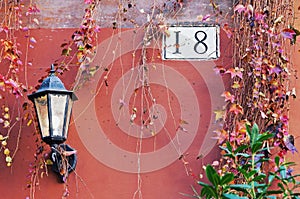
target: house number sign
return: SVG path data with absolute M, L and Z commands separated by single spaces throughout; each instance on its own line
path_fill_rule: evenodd
M 168 34 L 164 34 L 162 43 L 163 47 L 163 59 L 166 60 L 210 60 L 219 58 L 220 56 L 219 26 L 215 25 L 215 26 L 209 25 L 211 26 L 170 26 L 168 29 Z

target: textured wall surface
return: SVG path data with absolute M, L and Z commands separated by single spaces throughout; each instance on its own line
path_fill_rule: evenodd
M 140 25 L 147 22 L 147 21 L 152 14 L 153 8 L 155 8 L 155 14 L 162 12 L 164 17 L 166 17 L 165 22 L 169 23 L 182 22 L 192 22 L 199 21 L 199 15 L 205 16 L 212 13 L 212 6 L 209 0 L 183 0 L 183 8 L 176 7 L 176 0 L 141 0 L 137 1 L 133 0 L 124 0 L 120 1 L 114 0 L 108 0 L 104 1 L 101 1 L 96 14 L 100 27 L 112 27 L 113 22 L 117 21 L 119 26 L 129 28 L 135 25 Z M 79 26 L 84 13 L 83 0 L 66 0 L 62 1 L 52 0 L 37 0 L 37 5 L 41 12 L 36 17 L 39 22 L 39 27 L 35 24 L 31 24 L 31 26 L 42 28 L 70 28 Z M 224 14 L 231 11 L 232 4 L 232 0 L 216 0 L 217 3 Z
M 300 99 L 299 95 L 300 91 L 299 76 L 299 72 L 297 73 L 298 77 L 298 78 L 295 82 L 291 83 L 296 87 L 297 98 L 291 103 L 290 120 L 290 133 L 294 135 L 295 139 L 295 145 L 299 152 L 300 150 L 300 127 L 299 123 L 300 117 L 300 113 L 299 109 Z M 300 45 L 299 40 L 298 38 L 298 43 L 294 46 L 293 57 L 294 58 L 292 63 L 294 64 L 294 67 L 298 72 L 300 68 L 299 66 L 300 60 Z M 299 31 L 300 27 L 300 1 L 295 1 L 294 11 L 295 11 L 295 26 Z M 290 155 L 289 160 L 290 161 L 296 162 L 297 166 L 296 164 L 294 175 L 300 173 L 300 166 L 299 162 L 300 158 L 300 152 Z

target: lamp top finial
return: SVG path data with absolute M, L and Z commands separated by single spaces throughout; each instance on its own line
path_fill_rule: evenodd
M 54 64 L 51 64 L 51 68 L 49 76 L 50 75 L 54 75 L 55 73 L 55 68 Z

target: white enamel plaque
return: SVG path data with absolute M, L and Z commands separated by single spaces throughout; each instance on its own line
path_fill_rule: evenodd
M 163 37 L 162 48 L 163 52 L 162 52 L 164 60 L 207 60 L 218 59 L 220 56 L 220 43 L 219 34 L 220 36 L 219 26 L 215 25 L 216 26 L 170 26 L 167 31 Z

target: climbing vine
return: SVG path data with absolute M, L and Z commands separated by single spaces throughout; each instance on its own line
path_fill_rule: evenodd
M 226 104 L 223 110 L 216 110 L 216 120 L 223 121 L 223 128 L 216 131 L 218 143 L 222 151 L 221 160 L 214 163 L 215 170 L 210 164 L 206 169 L 206 173 L 212 185 L 199 182 L 202 187 L 202 193 L 196 197 L 204 196 L 218 198 L 256 198 L 275 197 L 274 194 L 280 194 L 281 198 L 297 198 L 298 194 L 293 192 L 299 184 L 296 180 L 297 175 L 291 173 L 293 164 L 286 161 L 286 155 L 289 151 L 293 153 L 297 152 L 294 143 L 294 138 L 289 128 L 289 117 L 290 101 L 296 98 L 295 83 L 297 73 L 291 59 L 291 48 L 300 32 L 293 27 L 294 13 L 293 1 L 235 1 L 233 13 L 233 26 L 231 30 L 233 51 L 233 66 L 228 68 L 220 66 L 216 67 L 215 71 L 222 76 L 230 75 L 231 82 L 228 90 L 223 93 Z M 220 176 L 220 184 L 212 181 L 213 176 Z M 274 186 L 273 177 L 278 180 L 278 190 Z M 217 186 L 222 186 L 225 190 L 217 191 Z M 214 192 L 207 191 L 214 186 Z M 277 190 L 272 193 L 271 188 L 275 188 Z M 253 129 L 249 128 L 253 125 Z
M 94 16 L 97 7 L 100 1 L 93 1 L 85 0 L 84 3 L 86 6 L 83 18 L 79 28 L 71 35 L 71 40 L 65 43 L 61 43 L 61 56 L 55 61 L 54 65 L 56 69 L 56 74 L 61 75 L 71 70 L 78 70 L 79 76 L 76 77 L 73 86 L 75 88 L 82 83 L 90 79 L 92 73 L 95 72 L 95 69 L 91 69 L 90 65 L 95 55 L 95 50 L 97 39 L 97 34 L 100 30 L 99 26 L 96 23 Z M 39 184 L 39 179 L 48 174 L 48 166 L 54 163 L 50 160 L 49 153 L 45 148 L 44 143 L 37 138 L 37 150 L 35 154 L 34 153 L 35 162 L 30 165 L 29 174 L 28 188 L 30 188 L 30 194 L 29 198 L 34 198 L 36 188 Z M 68 187 L 67 178 L 64 178 L 64 190 L 62 195 L 62 199 L 68 197 L 70 193 Z M 39 83 L 41 83 L 48 75 L 49 69 L 45 70 L 45 75 L 40 78 Z M 67 169 L 59 171 L 61 175 L 66 175 Z M 39 88 L 40 84 L 35 86 L 35 90 Z M 68 161 L 66 163 L 65 167 L 68 167 Z M 39 132 L 39 129 L 36 128 L 36 131 Z M 62 158 L 66 156 L 62 154 Z
M 31 3 L 26 7 L 21 1 L 9 1 L 5 0 L 0 2 L 0 7 L 2 19 L 0 23 L 0 32 L 1 36 L 0 45 L 0 67 L 1 65 L 0 80 L 1 90 L 0 96 L 1 112 L 2 112 L 0 120 L 1 125 L 0 130 L 1 150 L 4 153 L 7 166 L 11 166 L 15 155 L 18 149 L 22 129 L 24 125 L 29 126 L 32 122 L 29 115 L 28 107 L 26 103 L 22 104 L 24 100 L 22 100 L 28 89 L 26 82 L 22 82 L 19 77 L 24 71 L 26 67 L 30 64 L 27 60 L 28 48 L 34 46 L 35 42 L 36 42 L 34 38 L 30 36 L 29 28 L 26 26 L 28 17 L 36 15 L 39 11 L 35 5 L 36 4 Z M 27 38 L 27 43 L 28 47 L 25 51 L 21 52 L 21 47 L 16 34 L 19 31 L 24 32 Z M 14 136 L 17 138 L 16 141 L 9 139 Z M 12 150 L 10 146 L 11 143 L 16 147 Z M 15 98 L 15 102 L 11 103 L 12 97 Z M 12 135 L 12 132 L 16 132 L 16 135 Z
M 206 172 L 216 173 L 223 177 L 227 176 L 231 183 L 245 184 L 244 174 L 240 174 L 233 178 L 230 172 L 235 174 L 239 172 L 239 165 L 251 156 L 251 170 L 255 167 L 253 159 L 257 158 L 256 163 L 262 163 L 259 169 L 277 173 L 279 166 L 282 171 L 290 172 L 290 164 L 286 163 L 285 156 L 288 151 L 296 152 L 293 135 L 289 131 L 289 117 L 290 101 L 296 97 L 295 84 L 296 72 L 291 61 L 290 48 L 294 44 L 299 33 L 293 26 L 293 1 L 253 1 L 247 0 L 235 1 L 232 13 L 224 13 L 218 4 L 211 0 L 212 13 L 204 15 L 195 16 L 195 20 L 203 23 L 212 20 L 220 24 L 223 30 L 232 41 L 233 53 L 232 67 L 218 65 L 214 70 L 223 77 L 230 77 L 230 88 L 223 93 L 226 105 L 223 110 L 215 110 L 216 120 L 223 123 L 222 129 L 216 130 L 216 137 L 223 153 L 227 151 L 227 156 L 222 156 L 221 160 L 214 162 L 214 168 L 207 166 Z M 37 6 L 31 0 L 28 6 L 19 1 L 11 1 L 5 0 L 0 2 L 3 17 L 0 28 L 1 39 L 0 60 L 0 98 L 1 102 L 0 132 L 1 150 L 7 166 L 11 166 L 14 157 L 17 151 L 22 128 L 36 123 L 31 115 L 29 106 L 25 101 L 27 92 L 39 88 L 39 86 L 29 87 L 27 81 L 21 82 L 19 77 L 22 72 L 26 73 L 27 67 L 33 65 L 28 59 L 28 53 L 37 43 L 26 24 L 30 22 L 38 25 L 40 21 L 36 17 L 40 12 Z M 134 101 L 130 106 L 130 123 L 141 122 L 141 126 L 146 128 L 154 122 L 155 114 L 151 115 L 150 107 L 157 103 L 152 92 L 149 82 L 149 67 L 156 67 L 150 63 L 154 59 L 151 55 L 150 45 L 157 46 L 163 34 L 168 35 L 168 21 L 176 21 L 190 2 L 182 0 L 168 0 L 163 3 L 154 2 L 150 10 L 138 9 L 133 1 L 119 2 L 117 14 L 111 23 L 111 27 L 114 31 L 118 31 L 126 24 L 145 31 L 140 52 L 136 51 L 132 52 L 133 65 L 137 68 L 141 82 L 141 86 L 133 91 L 134 95 Z M 98 70 L 104 70 L 103 85 L 108 89 L 112 67 L 104 68 L 93 63 L 96 54 L 97 34 L 100 30 L 96 18 L 97 12 L 101 7 L 101 0 L 84 0 L 85 8 L 84 16 L 79 28 L 71 36 L 70 41 L 61 44 L 61 56 L 55 61 L 56 73 L 60 75 L 71 70 L 78 70 L 77 76 L 72 87 L 78 89 L 91 79 Z M 36 136 L 36 151 L 34 155 L 35 161 L 29 165 L 28 186 L 30 190 L 30 198 L 34 198 L 35 188 L 39 183 L 39 179 L 48 173 L 47 165 L 51 164 L 46 153 L 44 143 Z M 21 52 L 21 48 L 16 35 L 17 30 L 23 32 L 27 40 L 25 51 Z M 186 132 L 185 126 L 188 122 L 172 115 L 176 129 Z M 255 151 L 254 155 L 252 149 L 244 146 L 249 145 L 253 147 L 254 134 L 263 138 L 256 140 L 264 151 Z M 179 159 L 183 162 L 188 175 L 196 176 L 189 167 L 184 155 L 178 152 Z M 133 197 L 142 198 L 141 185 L 141 174 L 138 170 L 138 187 Z M 136 149 L 139 159 L 142 151 L 142 136 L 139 137 Z M 11 132 L 17 132 L 15 145 L 10 145 Z M 120 110 L 128 103 L 121 98 L 119 104 Z M 70 194 L 66 184 L 62 197 L 66 197 Z M 145 16 L 145 21 L 141 22 L 135 16 L 140 15 Z M 234 160 L 228 154 L 238 151 L 240 155 L 234 154 Z M 15 99 L 15 104 L 8 103 L 11 96 Z M 255 196 L 255 190 L 245 186 L 244 189 L 251 189 L 251 194 Z M 140 96 L 141 105 L 137 106 L 136 99 Z M 233 19 L 233 27 L 227 22 Z M 35 128 L 34 135 L 38 134 L 39 129 Z M 157 132 L 151 131 L 154 138 Z M 47 76 L 46 72 L 40 82 Z M 205 187 L 209 185 L 199 183 Z
M 276 152 L 282 159 L 288 150 L 295 152 L 295 148 L 288 138 L 292 136 L 289 131 L 288 125 L 289 119 L 288 113 L 290 106 L 290 100 L 296 98 L 295 87 L 295 78 L 296 72 L 291 61 L 290 53 L 291 45 L 295 43 L 296 31 L 293 27 L 293 3 L 290 1 L 271 2 L 258 2 L 254 3 L 248 2 L 237 4 L 234 8 L 234 24 L 232 41 L 234 49 L 233 60 L 233 67 L 226 69 L 217 66 L 216 71 L 222 75 L 229 74 L 232 80 L 231 89 L 222 93 L 227 105 L 221 118 L 216 119 L 224 119 L 223 129 L 219 131 L 219 144 L 229 141 L 232 147 L 236 148 L 241 144 L 247 141 L 245 131 L 245 124 L 250 124 L 257 123 L 262 132 L 268 131 L 274 134 L 274 137 L 268 141 L 270 148 L 280 146 Z

